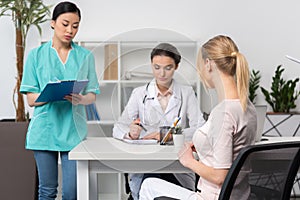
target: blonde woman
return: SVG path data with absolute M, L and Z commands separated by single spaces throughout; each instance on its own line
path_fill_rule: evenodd
M 180 162 L 186 167 L 197 173 L 200 177 L 198 183 L 196 192 L 175 185 L 156 178 L 148 178 L 143 182 L 140 193 L 140 199 L 152 199 L 159 196 L 165 196 L 183 200 L 186 199 L 203 199 L 207 200 L 214 199 L 218 199 L 219 193 L 225 178 L 232 163 L 242 148 L 246 146 L 254 143 L 256 130 L 256 115 L 255 108 L 252 103 L 248 100 L 248 93 L 249 71 L 247 62 L 245 58 L 239 51 L 236 45 L 230 37 L 221 35 L 213 38 L 206 42 L 199 51 L 198 60 L 198 68 L 200 77 L 205 86 L 216 90 L 218 98 L 218 103 L 211 113 L 206 124 L 197 130 L 193 137 L 192 143 L 186 143 L 178 154 Z M 246 181 L 240 178 L 235 191 L 239 196 L 232 199 L 249 199 L 250 191 Z M 196 160 L 193 155 L 193 148 L 194 146 L 200 160 Z

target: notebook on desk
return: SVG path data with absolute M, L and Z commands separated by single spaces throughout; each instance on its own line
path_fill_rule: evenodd
M 72 93 L 79 94 L 87 84 L 88 82 L 88 80 L 70 80 L 66 81 L 61 81 L 48 83 L 41 93 L 36 101 L 37 102 L 44 102 L 59 101 L 63 101 L 65 100 L 64 97 Z
M 126 139 L 121 140 L 123 141 L 130 144 L 145 144 L 143 145 L 148 144 L 158 144 L 158 141 L 154 139 L 142 139 L 136 140 Z

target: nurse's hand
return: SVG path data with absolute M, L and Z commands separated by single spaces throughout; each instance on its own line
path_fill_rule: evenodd
M 152 132 L 154 133 L 147 134 L 147 135 L 142 138 L 144 139 L 151 139 L 160 140 L 160 136 L 159 132 Z
M 67 100 L 74 105 L 80 105 L 78 104 L 87 105 L 93 103 L 96 99 L 96 95 L 93 93 L 87 93 L 86 95 L 78 94 L 73 94 L 67 95 L 63 98 Z
M 83 104 L 82 101 L 83 103 L 83 95 L 79 94 L 69 94 L 71 95 L 66 95 L 64 98 L 74 105 Z
M 138 139 L 142 130 L 142 127 L 138 125 L 133 121 L 130 125 L 129 128 L 130 128 L 129 137 L 132 139 Z
M 38 93 L 30 93 L 28 92 L 26 96 L 27 96 L 27 100 L 28 104 L 30 107 L 39 106 L 46 104 L 48 102 L 39 102 L 37 103 L 35 102 L 37 98 L 38 98 L 40 94 Z

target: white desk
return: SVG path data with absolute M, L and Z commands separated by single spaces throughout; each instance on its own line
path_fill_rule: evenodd
M 270 137 L 272 136 L 268 137 L 264 136 L 262 137 L 262 141 L 255 143 L 258 144 L 263 144 L 272 143 L 281 142 L 285 142 L 300 141 L 300 137 L 278 137 L 274 136 L 276 137 Z
M 182 166 L 179 162 L 177 156 L 178 149 L 173 146 L 147 145 L 136 145 L 130 144 L 108 137 L 90 137 L 82 142 L 69 153 L 69 158 L 72 160 L 77 160 L 77 186 L 78 200 L 92 200 L 97 199 L 97 173 L 146 173 L 150 172 L 161 173 L 169 173 L 170 171 L 176 173 L 182 173 L 191 172 L 190 170 Z M 299 141 L 300 137 L 268 137 L 267 141 L 258 142 L 258 144 L 291 141 Z M 119 200 L 121 197 L 121 192 L 119 187 Z
M 168 173 L 172 172 L 177 173 L 182 173 L 191 172 L 190 170 L 182 166 L 178 160 L 177 155 L 178 149 L 173 146 L 162 146 L 158 144 L 154 145 L 135 145 L 126 143 L 110 137 L 90 137 L 82 142 L 69 153 L 69 159 L 73 160 L 77 160 L 77 176 L 78 200 L 92 200 L 97 199 L 97 173 L 147 173 L 151 172 L 160 173 Z M 120 199 L 121 192 L 119 188 L 119 197 Z

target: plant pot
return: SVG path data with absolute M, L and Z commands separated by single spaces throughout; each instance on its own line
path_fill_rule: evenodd
M 267 110 L 267 105 L 255 105 L 256 110 L 257 114 L 257 130 L 256 137 L 255 141 L 257 142 L 260 141 L 262 136 L 264 127 L 265 121 Z
M 173 134 L 172 137 L 173 135 L 173 140 L 174 146 L 179 148 L 183 146 L 184 142 L 184 135 L 182 134 Z
M 30 200 L 37 199 L 37 172 L 34 159 L 33 152 L 25 149 L 25 139 L 28 126 L 28 122 L 5 122 L 1 121 L 0 124 L 0 154 L 1 160 L 0 171 L 1 199 L 19 199 Z

